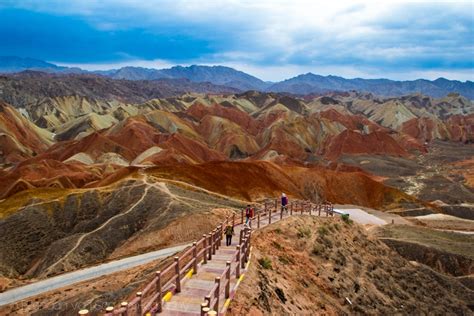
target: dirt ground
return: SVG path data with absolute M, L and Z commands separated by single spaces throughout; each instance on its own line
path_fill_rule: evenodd
M 402 315 L 425 314 L 436 315 L 459 314 L 472 314 L 467 305 L 474 305 L 474 293 L 454 278 L 445 276 L 417 263 L 412 263 L 400 256 L 375 237 L 368 235 L 364 228 L 355 223 L 346 223 L 340 217 L 328 218 L 305 217 L 290 218 L 267 227 L 253 235 L 253 249 L 250 268 L 230 306 L 229 315 L 236 315 L 390 315 L 397 314 Z

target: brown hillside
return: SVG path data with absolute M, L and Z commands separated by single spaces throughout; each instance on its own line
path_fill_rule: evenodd
M 229 308 L 229 315 L 407 315 L 420 314 L 441 315 L 454 314 L 463 315 L 472 314 L 467 306 L 474 303 L 474 291 L 470 290 L 453 278 L 444 276 L 422 266 L 415 265 L 404 259 L 381 242 L 370 236 L 358 225 L 345 223 L 339 218 L 306 217 L 293 217 L 264 228 L 253 235 L 253 249 L 250 267 Z

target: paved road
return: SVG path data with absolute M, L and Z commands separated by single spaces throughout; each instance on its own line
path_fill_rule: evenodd
M 154 260 L 170 256 L 182 250 L 191 245 L 192 244 L 188 244 L 151 252 L 144 254 L 126 258 L 84 269 L 68 273 L 50 278 L 27 285 L 12 289 L 3 293 L 0 293 L 0 306 L 8 304 L 55 289 L 61 288 L 72 284 L 92 279 L 144 264 Z
M 378 217 L 368 213 L 360 209 L 346 209 L 340 210 L 334 209 L 335 213 L 342 214 L 349 214 L 351 219 L 352 219 L 356 222 L 363 224 L 384 225 L 388 223 L 384 220 Z

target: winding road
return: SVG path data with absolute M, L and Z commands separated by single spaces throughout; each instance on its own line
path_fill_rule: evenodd
M 167 248 L 135 256 L 122 259 L 92 267 L 79 270 L 50 278 L 27 285 L 12 289 L 0 294 L 0 306 L 8 304 L 52 290 L 60 288 L 76 283 L 93 279 L 105 275 L 142 265 L 157 259 L 165 258 L 183 250 L 192 244 L 183 245 Z

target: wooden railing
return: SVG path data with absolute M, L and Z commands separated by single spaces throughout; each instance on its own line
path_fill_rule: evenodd
M 221 246 L 223 232 L 224 226 L 230 223 L 231 217 L 229 216 L 211 232 L 195 242 L 186 250 L 181 255 L 174 257 L 173 263 L 171 263 L 161 271 L 157 271 L 152 281 L 148 283 L 142 291 L 136 293 L 136 297 L 129 302 L 122 302 L 119 307 L 107 307 L 105 315 L 109 316 L 116 315 L 143 315 L 149 313 L 153 315 L 162 311 L 163 295 L 168 292 L 172 292 L 177 293 L 181 292 L 181 284 L 186 275 L 192 271 L 192 275 L 198 272 L 198 265 L 200 262 L 207 263 Z
M 188 273 L 196 274 L 200 263 L 206 264 L 213 256 L 222 244 L 224 228 L 230 224 L 234 227 L 238 225 L 242 225 L 246 223 L 245 212 L 242 208 L 240 219 L 237 220 L 235 213 L 228 217 L 212 231 L 193 243 L 191 247 L 178 256 L 161 271 L 157 271 L 154 278 L 129 302 L 123 302 L 117 307 L 106 307 L 105 316 L 119 315 L 124 316 L 153 314 L 162 313 L 164 294 L 169 292 L 176 293 L 181 292 L 181 283 Z M 262 207 L 256 208 L 249 224 L 240 231 L 239 242 L 230 261 L 226 262 L 226 268 L 220 276 L 215 278 L 215 285 L 206 297 L 201 305 L 201 315 L 215 315 L 214 311 L 218 311 L 220 305 L 219 296 L 223 293 L 225 298 L 229 298 L 231 278 L 235 276 L 238 280 L 249 258 L 250 252 L 251 226 L 255 225 L 260 229 L 261 223 L 265 218 L 270 225 L 274 219 L 282 219 L 286 213 L 288 215 L 309 213 L 311 215 L 321 216 L 321 212 L 327 216 L 334 216 L 334 208 L 332 204 L 327 202 L 320 204 L 316 204 L 306 201 L 294 200 L 285 207 L 281 207 L 281 200 L 265 200 Z M 79 315 L 88 315 L 88 310 L 80 310 Z
M 257 228 L 260 228 L 261 221 L 267 218 L 268 224 L 271 224 L 272 218 L 276 216 L 280 219 L 284 218 L 284 213 L 289 213 L 288 215 L 309 213 L 320 216 L 322 211 L 326 213 L 326 216 L 333 216 L 334 210 L 332 203 L 315 204 L 308 201 L 301 201 L 297 200 L 290 203 L 284 208 L 281 207 L 281 201 L 277 200 L 273 201 L 264 201 L 263 208 L 255 209 L 255 212 L 245 228 L 240 231 L 239 244 L 231 260 L 226 262 L 226 268 L 221 275 L 215 278 L 215 283 L 209 294 L 205 296 L 204 301 L 201 305 L 201 316 L 210 316 L 219 315 L 220 307 L 220 299 L 221 293 L 225 299 L 229 298 L 231 277 L 235 275 L 237 279 L 240 277 L 240 268 L 243 269 L 248 261 L 250 253 L 250 247 L 251 231 L 250 226 L 256 221 Z M 241 210 L 240 224 L 246 223 L 245 211 Z M 231 266 L 235 263 L 235 273 Z M 235 225 L 235 217 L 233 222 Z
M 248 261 L 250 253 L 250 248 L 251 230 L 246 227 L 241 231 L 239 245 L 237 245 L 236 250 L 230 260 L 226 262 L 226 267 L 222 274 L 215 278 L 215 283 L 209 294 L 204 297 L 204 301 L 201 305 L 201 315 L 212 315 L 212 311 L 219 311 L 220 302 L 220 297 L 222 293 L 225 300 L 230 297 L 230 289 L 231 279 L 234 275 L 236 279 L 239 279 L 241 274 L 241 269 L 245 269 L 245 265 Z

